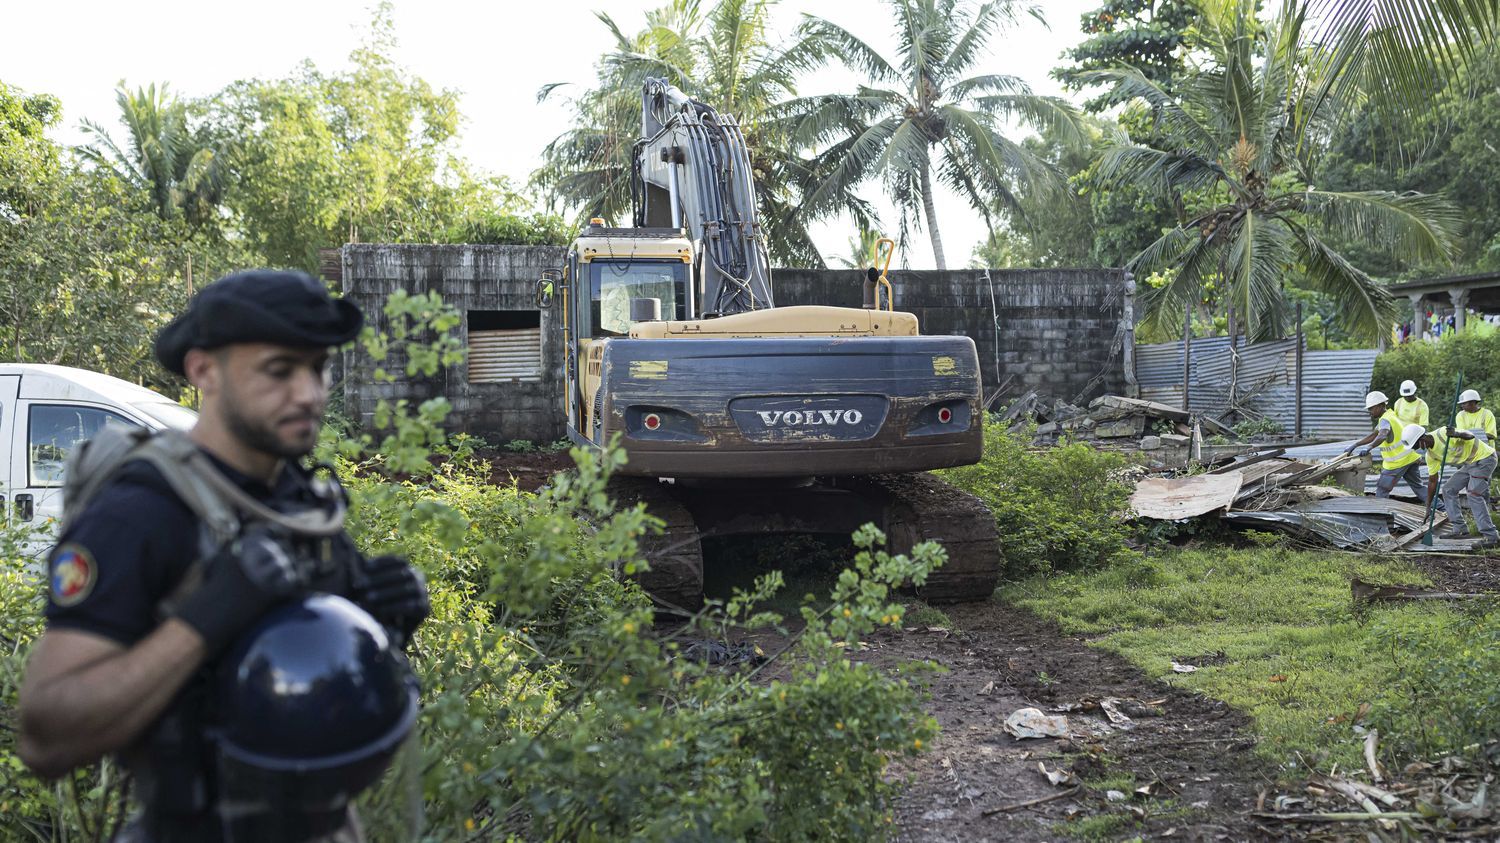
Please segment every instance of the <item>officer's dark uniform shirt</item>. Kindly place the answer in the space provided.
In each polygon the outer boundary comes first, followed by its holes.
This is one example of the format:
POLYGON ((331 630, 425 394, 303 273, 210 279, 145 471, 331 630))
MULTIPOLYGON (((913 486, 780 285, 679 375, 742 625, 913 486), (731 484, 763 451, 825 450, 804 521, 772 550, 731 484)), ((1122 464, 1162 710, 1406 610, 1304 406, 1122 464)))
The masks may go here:
MULTIPOLYGON (((122 466, 118 477, 103 488, 61 536, 51 558, 46 616, 49 628, 78 630, 102 636, 128 647, 144 638, 162 622, 161 603, 174 592, 202 551, 198 519, 154 466, 141 461, 122 466)), ((201 695, 213 665, 208 665, 186 686, 164 716, 122 758, 138 774, 137 791, 144 801, 147 839, 161 843, 212 843, 221 839, 211 803, 195 805, 187 793, 198 788, 170 784, 184 778, 158 775, 161 747, 170 744, 179 757, 199 760, 188 765, 212 778, 211 763, 196 739, 205 725, 190 700, 201 695), (161 800, 151 800, 147 792, 162 794, 161 800)), ((312 490, 309 470, 288 461, 272 488, 208 455, 215 466, 251 496, 280 512, 292 512, 323 504, 312 490)), ((296 555, 315 566, 309 589, 354 598, 349 581, 358 553, 346 532, 332 539, 305 542, 296 555)))
MULTIPOLYGON (((159 605, 176 588, 200 553, 198 519, 153 466, 142 461, 124 465, 118 478, 100 490, 60 538, 51 558, 46 616, 49 628, 67 628, 93 633, 130 647, 160 624, 159 605)), ((307 470, 289 461, 280 473, 273 488, 234 469, 209 454, 213 464, 247 493, 278 511, 289 512, 320 504, 311 487, 307 470)), ((316 590, 349 596, 347 561, 358 556, 348 535, 341 534, 327 547, 311 548, 312 552, 328 559, 316 590)))

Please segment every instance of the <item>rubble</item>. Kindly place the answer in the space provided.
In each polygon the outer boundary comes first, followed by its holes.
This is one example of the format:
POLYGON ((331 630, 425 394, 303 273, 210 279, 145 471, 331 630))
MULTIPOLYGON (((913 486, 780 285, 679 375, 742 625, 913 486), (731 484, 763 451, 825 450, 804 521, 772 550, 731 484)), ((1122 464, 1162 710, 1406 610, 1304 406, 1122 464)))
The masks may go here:
MULTIPOLYGON (((1363 493, 1369 458, 1345 455, 1326 463, 1310 464, 1280 456, 1280 450, 1250 456, 1203 474, 1172 478, 1149 476, 1139 480, 1129 503, 1136 517, 1172 522, 1211 515, 1236 526, 1288 533, 1307 540, 1340 548, 1390 553, 1407 550, 1427 533, 1427 507, 1393 498, 1366 497, 1363 493), (1322 485, 1331 479, 1339 485, 1322 485)), ((1477 540, 1433 538, 1432 551, 1463 551, 1472 549, 1477 540)), ((1433 518, 1434 531, 1446 521, 1439 512, 1433 518)))

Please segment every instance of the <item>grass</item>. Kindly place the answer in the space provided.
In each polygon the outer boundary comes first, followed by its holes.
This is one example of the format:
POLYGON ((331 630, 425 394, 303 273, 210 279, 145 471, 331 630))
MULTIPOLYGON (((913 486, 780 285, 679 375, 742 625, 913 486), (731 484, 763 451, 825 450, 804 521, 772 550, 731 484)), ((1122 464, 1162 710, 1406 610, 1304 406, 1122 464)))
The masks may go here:
POLYGON ((947 629, 953 629, 953 623, 950 617, 944 612, 920 600, 913 600, 905 604, 905 610, 902 623, 904 627, 939 627, 947 629))
MULTIPOLYGON (((1171 551, 1091 573, 1062 575, 1010 584, 1001 590, 1002 599, 1057 621, 1066 632, 1091 635, 1091 644, 1120 653, 1155 678, 1223 700, 1250 714, 1262 739, 1258 750, 1272 760, 1293 767, 1300 760, 1359 765, 1360 741, 1349 720, 1361 703, 1374 701, 1398 679, 1399 667, 1379 646, 1369 617, 1356 614, 1350 597, 1349 576, 1380 583, 1430 584, 1421 573, 1400 562, 1346 554, 1296 552, 1272 546, 1241 550, 1217 547, 1171 551), (1171 662, 1198 662, 1196 673, 1173 673, 1171 662)), ((1378 608, 1381 623, 1421 623, 1424 618, 1449 611, 1438 606, 1378 608)))

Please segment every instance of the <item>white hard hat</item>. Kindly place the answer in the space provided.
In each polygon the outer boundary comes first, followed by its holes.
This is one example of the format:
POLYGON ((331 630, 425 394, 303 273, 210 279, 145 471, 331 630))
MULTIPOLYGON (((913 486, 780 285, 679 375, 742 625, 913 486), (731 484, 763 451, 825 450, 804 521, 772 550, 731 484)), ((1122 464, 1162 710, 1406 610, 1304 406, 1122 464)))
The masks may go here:
POLYGON ((1469 389, 1460 394, 1459 404, 1466 403, 1470 401, 1481 401, 1480 394, 1475 390, 1469 389))
POLYGON ((1413 380, 1408 379, 1403 381, 1400 386, 1400 394, 1405 397, 1409 397, 1415 395, 1417 391, 1417 386, 1413 380))
POLYGON ((1365 408, 1369 409, 1379 404, 1388 403, 1388 398, 1383 392, 1376 390, 1368 393, 1365 400, 1365 408))
POLYGON ((1402 432, 1401 439, 1402 444, 1408 448, 1413 448, 1418 440, 1427 433, 1426 428, 1417 424, 1410 424, 1405 426, 1402 432))

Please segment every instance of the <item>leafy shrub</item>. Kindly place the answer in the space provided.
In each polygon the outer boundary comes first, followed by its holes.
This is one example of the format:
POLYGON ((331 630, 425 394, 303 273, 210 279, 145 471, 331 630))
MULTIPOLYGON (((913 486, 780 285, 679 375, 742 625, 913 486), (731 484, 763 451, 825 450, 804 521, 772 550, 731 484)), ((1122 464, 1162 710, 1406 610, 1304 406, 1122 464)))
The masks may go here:
POLYGON ((1421 396, 1429 403, 1434 424, 1446 423, 1454 393, 1456 378, 1461 369, 1464 374, 1464 387, 1478 390, 1487 399, 1500 394, 1500 333, 1482 336, 1466 332, 1460 335, 1449 334, 1436 343, 1422 342, 1409 342, 1377 356, 1373 370, 1370 388, 1383 391, 1395 400, 1401 380, 1412 379, 1418 384, 1421 396))
POLYGON ((1389 657, 1400 679, 1385 691, 1372 713, 1386 750, 1425 758, 1443 754, 1470 754, 1483 757, 1476 749, 1500 739, 1500 610, 1490 609, 1462 612, 1437 611, 1415 616, 1406 614, 1383 619, 1374 627, 1381 654, 1389 657))
POLYGON ((1004 424, 991 423, 986 427, 984 455, 981 463, 942 471, 944 478, 983 500, 994 512, 1000 537, 1004 578, 1018 579, 1044 572, 1094 566, 1108 562, 1125 552, 1130 531, 1122 516, 1132 488, 1120 474, 1130 463, 1122 454, 1100 451, 1081 443, 1068 443, 1045 449, 1029 448, 1029 430, 1013 430, 1004 424))
POLYGON ((1252 420, 1248 419, 1235 424, 1233 430, 1235 435, 1241 439, 1249 439, 1259 436, 1271 436, 1283 434, 1284 430, 1281 425, 1273 419, 1269 418, 1252 420))

